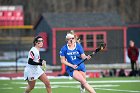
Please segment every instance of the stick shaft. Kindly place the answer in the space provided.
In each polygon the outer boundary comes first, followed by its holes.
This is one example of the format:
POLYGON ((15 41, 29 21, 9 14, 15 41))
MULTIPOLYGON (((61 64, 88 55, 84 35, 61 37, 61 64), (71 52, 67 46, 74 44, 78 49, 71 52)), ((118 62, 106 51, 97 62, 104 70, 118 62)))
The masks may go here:
MULTIPOLYGON (((83 60, 78 64, 76 65, 78 66, 82 63, 86 61, 88 59, 86 58, 83 60)), ((94 53, 90 54, 91 57, 93 55, 98 52, 92 52, 94 53)))
MULTIPOLYGON (((93 53, 89 55, 92 56, 97 53, 101 50, 105 48, 106 44, 105 43, 103 44, 93 52, 91 52, 93 53)), ((86 58, 84 59, 78 64, 77 63, 77 67, 82 63, 86 61, 88 59, 86 58)), ((74 70, 75 69, 71 69, 70 72, 74 70)))

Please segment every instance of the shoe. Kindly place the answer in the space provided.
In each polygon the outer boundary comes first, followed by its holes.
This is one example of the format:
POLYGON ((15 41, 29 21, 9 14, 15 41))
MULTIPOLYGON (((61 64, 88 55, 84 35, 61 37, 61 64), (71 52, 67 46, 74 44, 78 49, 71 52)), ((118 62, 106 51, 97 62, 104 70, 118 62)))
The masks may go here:
POLYGON ((80 93, 85 93, 85 88, 80 87, 80 93))

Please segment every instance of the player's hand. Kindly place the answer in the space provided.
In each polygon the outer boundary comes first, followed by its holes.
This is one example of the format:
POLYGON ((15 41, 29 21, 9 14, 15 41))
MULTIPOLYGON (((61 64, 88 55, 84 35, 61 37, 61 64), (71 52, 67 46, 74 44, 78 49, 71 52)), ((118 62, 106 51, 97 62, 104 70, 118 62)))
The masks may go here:
POLYGON ((87 60, 91 59, 91 56, 89 55, 85 57, 87 58, 87 60))
POLYGON ((73 70, 74 69, 77 69, 79 67, 76 65, 72 65, 73 70))
POLYGON ((44 59, 42 62, 42 66, 47 63, 46 62, 44 59))
POLYGON ((44 59, 42 62, 42 67, 43 71, 46 71, 46 61, 44 59))

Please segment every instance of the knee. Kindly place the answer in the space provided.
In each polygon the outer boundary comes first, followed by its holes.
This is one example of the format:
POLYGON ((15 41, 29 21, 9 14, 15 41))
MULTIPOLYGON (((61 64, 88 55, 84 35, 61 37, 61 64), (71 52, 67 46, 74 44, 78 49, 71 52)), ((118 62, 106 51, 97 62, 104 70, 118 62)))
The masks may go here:
POLYGON ((33 90, 34 88, 34 86, 30 86, 30 90, 33 90))
POLYGON ((81 85, 84 85, 86 82, 87 81, 83 79, 81 80, 80 81, 81 85))
POLYGON ((34 89, 34 86, 36 85, 30 85, 28 86, 30 90, 34 89))
POLYGON ((87 85, 87 82, 82 82, 81 85, 84 86, 85 86, 86 83, 87 85))
POLYGON ((47 88, 51 89, 51 85, 50 84, 46 86, 47 88))
POLYGON ((44 83, 47 88, 51 88, 50 82, 46 82, 44 83))
POLYGON ((25 91, 27 91, 24 93, 28 93, 35 88, 33 87, 35 86, 32 86, 28 85, 25 91))

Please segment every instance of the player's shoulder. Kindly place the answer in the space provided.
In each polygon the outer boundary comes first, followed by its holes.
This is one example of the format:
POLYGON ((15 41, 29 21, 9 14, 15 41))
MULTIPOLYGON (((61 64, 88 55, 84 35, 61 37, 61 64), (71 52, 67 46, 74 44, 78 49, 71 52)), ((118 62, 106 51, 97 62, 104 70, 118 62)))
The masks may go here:
POLYGON ((76 47, 78 47, 78 48, 83 46, 79 43, 76 43, 76 47))
POLYGON ((35 47, 31 47, 30 51, 31 50, 35 50, 35 47))
POLYGON ((37 49, 34 47, 33 47, 29 50, 35 52, 37 49))
POLYGON ((62 47, 60 51, 63 52, 67 51, 68 47, 67 49, 67 45, 66 45, 62 46, 62 47))
POLYGON ((76 45, 82 45, 80 43, 76 43, 76 45))
POLYGON ((63 45, 65 46, 62 46, 61 50, 64 49, 64 50, 67 49, 67 45, 63 45))

